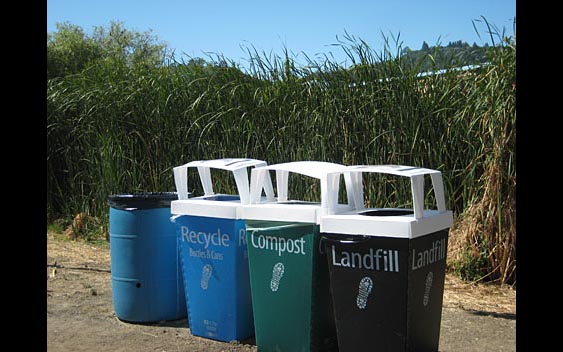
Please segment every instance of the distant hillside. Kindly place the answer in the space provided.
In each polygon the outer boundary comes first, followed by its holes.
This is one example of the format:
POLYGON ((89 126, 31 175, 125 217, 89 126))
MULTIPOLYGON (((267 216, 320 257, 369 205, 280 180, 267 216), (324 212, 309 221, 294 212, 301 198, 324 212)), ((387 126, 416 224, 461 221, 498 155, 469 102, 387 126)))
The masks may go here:
POLYGON ((438 72, 444 69, 459 68, 470 65, 478 65, 491 61, 490 52, 493 48, 488 45, 478 46, 475 42, 472 46, 462 40, 451 42, 444 46, 435 46, 431 47, 424 41, 420 50, 413 50, 408 47, 400 48, 398 52, 394 52, 386 48, 382 54, 375 52, 365 44, 353 42, 347 52, 349 56, 357 59, 351 67, 345 68, 333 66, 330 70, 322 70, 309 72, 303 78, 308 81, 322 82, 330 84, 337 84, 345 82, 352 85, 357 84, 364 85, 368 82, 373 82, 384 79, 402 76, 406 73, 422 75, 433 72, 438 72))
POLYGON ((487 61, 487 57, 486 52, 489 47, 487 44, 481 47, 474 43, 471 45, 460 40, 458 41, 450 42, 445 46, 435 46, 431 47, 424 41, 420 50, 413 50, 407 47, 402 50, 401 55, 401 61, 415 65, 419 65, 417 71, 422 72, 429 71, 451 67, 456 67, 483 63, 487 61))

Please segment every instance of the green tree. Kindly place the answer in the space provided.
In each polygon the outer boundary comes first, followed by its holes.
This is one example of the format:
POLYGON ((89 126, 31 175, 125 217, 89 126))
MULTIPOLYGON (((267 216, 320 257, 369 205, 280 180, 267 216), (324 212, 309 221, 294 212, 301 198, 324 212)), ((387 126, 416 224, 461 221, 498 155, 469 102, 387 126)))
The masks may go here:
POLYGON ((101 57, 102 53, 101 49, 97 43, 90 38, 87 37, 81 27, 66 22, 56 24, 57 31, 54 33, 48 33, 47 38, 47 79, 58 77, 62 77, 71 74, 79 73, 90 64, 101 57))
POLYGON ((111 21, 109 28, 98 26, 94 28, 93 35, 93 39, 101 49, 104 57, 113 59, 122 60, 129 65, 147 64, 150 66, 159 65, 164 61, 166 50, 166 45, 158 40, 151 30, 143 32, 139 32, 126 29, 123 22, 111 21))
POLYGON ((152 66, 159 65, 164 62, 166 51, 166 45, 159 40, 151 31, 139 32, 126 29, 122 22, 111 22, 108 28, 102 27, 95 27, 92 36, 88 36, 81 27, 66 22, 56 24, 57 32, 47 34, 47 79, 51 79, 81 72, 92 65, 98 63, 102 60, 109 61, 117 60, 129 66, 145 65, 152 66))
POLYGON ((401 53, 400 56, 402 56, 406 55, 410 52, 413 51, 407 46, 405 46, 405 47, 401 49, 401 53))
POLYGON ((423 51, 427 51, 429 50, 429 46, 426 41, 423 41, 423 43, 421 49, 423 51))

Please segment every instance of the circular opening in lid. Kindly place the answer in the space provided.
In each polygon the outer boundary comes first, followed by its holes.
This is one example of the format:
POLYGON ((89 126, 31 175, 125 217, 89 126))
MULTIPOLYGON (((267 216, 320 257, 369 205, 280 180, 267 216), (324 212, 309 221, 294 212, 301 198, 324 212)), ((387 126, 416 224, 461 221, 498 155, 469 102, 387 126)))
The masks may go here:
POLYGON ((212 196, 208 196, 203 198, 204 200, 219 201, 238 201, 240 200, 240 196, 238 195, 214 195, 212 196))
POLYGON ((367 210, 359 213, 359 215, 370 216, 397 216, 412 215, 415 213, 411 210, 399 209, 374 209, 370 210, 367 210))

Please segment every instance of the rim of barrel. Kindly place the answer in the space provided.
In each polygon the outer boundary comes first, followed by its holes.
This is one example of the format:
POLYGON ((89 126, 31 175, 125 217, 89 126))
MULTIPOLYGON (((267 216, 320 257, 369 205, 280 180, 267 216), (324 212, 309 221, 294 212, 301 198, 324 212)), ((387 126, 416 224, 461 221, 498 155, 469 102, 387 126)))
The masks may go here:
POLYGON ((137 192, 139 193, 134 193, 112 194, 108 196, 108 200, 129 200, 127 199, 136 200, 154 199, 157 200, 178 200, 178 192, 137 192))
POLYGON ((113 194, 108 196, 108 202, 110 207, 112 208, 124 210, 139 210, 143 209, 166 208, 170 207, 172 201, 178 200, 178 194, 175 192, 138 192, 140 193, 118 194, 113 194))

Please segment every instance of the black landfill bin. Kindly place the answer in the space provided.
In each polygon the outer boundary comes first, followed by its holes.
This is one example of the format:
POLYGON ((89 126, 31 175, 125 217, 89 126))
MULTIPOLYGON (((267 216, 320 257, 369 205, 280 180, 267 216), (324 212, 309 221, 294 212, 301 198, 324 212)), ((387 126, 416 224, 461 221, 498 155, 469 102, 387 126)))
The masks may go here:
POLYGON ((330 285, 334 306, 339 352, 414 351, 419 352, 438 351, 446 260, 448 232, 453 220, 451 211, 446 211, 441 173, 434 170, 405 166, 389 165, 385 166, 352 166, 348 168, 356 182, 355 203, 358 210, 344 214, 322 216, 320 227, 323 245, 327 253, 330 277, 330 285), (375 172, 410 177, 413 195, 413 209, 383 208, 363 209, 362 172, 375 172), (424 175, 431 177, 438 210, 424 210, 424 175))

